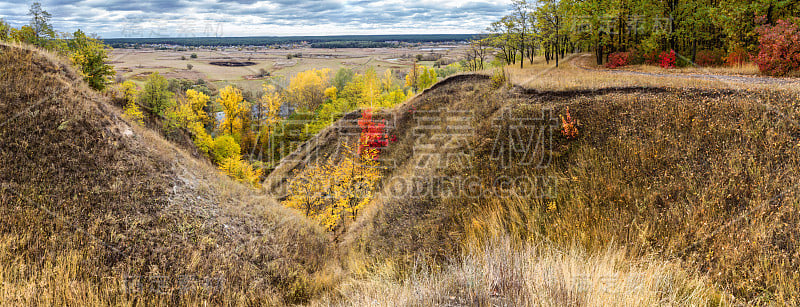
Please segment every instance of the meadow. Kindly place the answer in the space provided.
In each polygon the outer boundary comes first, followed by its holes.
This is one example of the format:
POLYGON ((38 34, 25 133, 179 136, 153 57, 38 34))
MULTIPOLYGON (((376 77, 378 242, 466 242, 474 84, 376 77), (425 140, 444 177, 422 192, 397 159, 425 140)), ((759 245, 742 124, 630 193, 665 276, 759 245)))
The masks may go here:
MULTIPOLYGON (((183 51, 150 48, 138 49, 115 49, 109 54, 110 63, 114 65, 120 78, 143 84, 148 74, 157 72, 167 78, 188 79, 193 81, 200 79, 213 83, 219 88, 229 85, 236 85, 245 90, 258 91, 267 78, 282 78, 284 84, 299 73, 313 69, 330 69, 334 72, 341 68, 348 68, 358 73, 364 73, 367 69, 372 68, 379 72, 390 69, 400 72, 411 71, 416 55, 440 58, 453 62, 460 60, 467 47, 460 44, 445 45, 441 44, 420 44, 419 46, 398 48, 352 48, 326 49, 303 47, 269 48, 257 47, 214 48, 193 48, 183 51), (252 62, 253 65, 234 67, 209 64, 213 62, 252 62), (262 70, 268 72, 270 76, 261 76, 262 70), (187 64, 192 65, 192 69, 187 69, 187 64), (193 59, 192 54, 198 56, 193 59)), ((435 61, 419 61, 418 65, 433 66, 435 61)))

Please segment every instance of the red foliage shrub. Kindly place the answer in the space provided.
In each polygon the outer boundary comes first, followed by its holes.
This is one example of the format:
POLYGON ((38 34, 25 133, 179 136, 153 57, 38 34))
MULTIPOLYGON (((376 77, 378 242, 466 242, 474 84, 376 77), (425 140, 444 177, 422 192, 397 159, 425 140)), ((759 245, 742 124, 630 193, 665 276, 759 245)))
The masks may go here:
POLYGON ((705 66, 703 67, 712 66, 720 66, 723 62, 723 55, 720 51, 704 50, 699 50, 695 56, 695 64, 699 66, 705 66))
POLYGON ((629 64, 629 60, 631 53, 629 52, 615 52, 608 55, 608 61, 605 66, 608 68, 615 68, 625 66, 629 64))
POLYGON ((670 50, 669 52, 665 51, 660 54, 659 59, 659 66, 663 68, 675 68, 676 66, 676 54, 674 50, 670 50))
POLYGON ((788 21, 778 20, 774 26, 768 25, 761 26, 758 30, 759 36, 760 51, 755 60, 761 72, 771 75, 780 76, 785 75, 792 71, 800 70, 800 31, 797 24, 788 21))
POLYGON ((372 110, 368 109, 362 112, 362 117, 358 122, 359 127, 361 128, 361 132, 358 150, 359 154, 368 149, 374 149, 375 159, 377 159, 381 149, 388 146, 389 140, 386 134, 384 124, 373 121, 372 116, 372 110))
POLYGON ((562 123, 562 127, 561 134, 567 138, 567 139, 571 139, 577 137, 578 133, 578 128, 579 122, 571 116, 570 111, 568 106, 566 109, 566 116, 560 115, 562 123))

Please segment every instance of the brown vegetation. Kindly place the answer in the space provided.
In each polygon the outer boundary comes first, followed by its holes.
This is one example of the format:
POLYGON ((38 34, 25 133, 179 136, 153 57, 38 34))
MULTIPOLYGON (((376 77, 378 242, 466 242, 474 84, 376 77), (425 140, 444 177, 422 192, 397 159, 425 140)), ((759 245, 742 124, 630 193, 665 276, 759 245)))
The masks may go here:
POLYGON ((56 56, 15 45, 0 45, 0 160, 0 278, 3 283, 0 301, 14 305, 137 304, 198 304, 204 301, 239 305, 303 302, 319 290, 316 272, 322 269, 326 255, 325 237, 317 227, 267 197, 253 194, 251 190, 220 176, 209 163, 196 160, 152 131, 128 124, 119 116, 121 112, 87 87, 75 72, 56 56))
MULTIPOLYGON (((373 203, 342 237, 343 267, 362 281, 385 275, 401 285, 412 280, 419 265, 437 266, 454 260, 453 255, 470 251, 466 243, 488 237, 510 235, 513 242, 553 242, 557 247, 577 244, 592 253, 601 253, 613 242, 625 248, 628 259, 654 257, 674 261, 689 271, 709 277, 711 282, 730 294, 732 302, 795 304, 799 292, 798 214, 793 182, 798 178, 796 105, 797 92, 715 88, 713 82, 696 82, 710 88, 638 86, 604 87, 598 80, 560 79, 554 82, 574 82, 587 90, 562 90, 494 89, 486 76, 464 75, 447 79, 403 105, 382 115, 393 120, 393 133, 399 139, 383 152, 381 157, 394 164, 384 173, 383 187, 373 203), (539 168, 512 163, 505 165, 492 159, 496 144, 509 144, 508 132, 515 118, 538 118, 543 114, 552 116, 556 129, 546 157, 546 167, 539 168), (522 186, 513 186, 501 195, 467 195, 425 194, 399 196, 393 182, 413 182, 414 191, 441 191, 441 178, 478 178, 473 183, 478 191, 494 190, 493 182, 503 176, 543 177, 551 179, 553 195, 526 195, 522 186), (433 134, 418 135, 414 113, 427 112, 469 111, 471 135, 456 148, 447 146, 456 139, 433 134), (421 157, 414 148, 416 143, 431 144, 435 155, 462 150, 470 153, 465 161, 450 161, 441 167, 418 167, 421 157), (570 139, 558 133, 567 108, 579 124, 577 138, 570 139)), ((299 150, 300 157, 280 165, 270 178, 292 178, 286 171, 303 167, 302 152, 326 155, 340 137, 342 121, 299 150)), ((437 122, 444 130, 464 123, 443 119, 437 122)), ((631 77, 599 80, 637 84, 631 77)), ((519 71, 510 77, 519 80, 519 71)))

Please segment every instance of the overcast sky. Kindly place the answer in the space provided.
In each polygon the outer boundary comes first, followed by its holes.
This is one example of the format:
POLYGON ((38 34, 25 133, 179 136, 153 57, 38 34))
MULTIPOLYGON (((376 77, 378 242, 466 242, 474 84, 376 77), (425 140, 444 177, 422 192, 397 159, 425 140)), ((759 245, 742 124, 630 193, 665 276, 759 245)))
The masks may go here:
MULTIPOLYGON (((365 34, 468 34, 482 32, 490 23, 507 14, 510 0, 439 0, 417 1, 385 0, 376 1, 356 0, 273 0, 267 1, 245 0, 201 0, 197 1, 175 0, 42 0, 42 7, 52 15, 52 23, 57 31, 71 32, 79 28, 89 33, 95 33, 105 38, 128 37, 247 36, 330 35, 365 34)), ((32 1, 0 0, 0 18, 17 27, 29 23, 28 9, 32 1)))

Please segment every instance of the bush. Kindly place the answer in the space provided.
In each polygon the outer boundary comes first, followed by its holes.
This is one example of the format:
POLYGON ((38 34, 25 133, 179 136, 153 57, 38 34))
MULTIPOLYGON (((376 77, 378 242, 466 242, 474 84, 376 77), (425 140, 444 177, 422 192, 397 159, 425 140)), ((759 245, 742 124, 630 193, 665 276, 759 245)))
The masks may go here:
POLYGON ((670 50, 669 52, 665 51, 660 54, 659 59, 659 66, 663 68, 675 68, 676 66, 676 54, 674 50, 670 50))
POLYGON ((715 50, 701 50, 696 53, 695 58, 695 63, 696 65, 705 67, 722 65, 723 61, 723 55, 721 51, 715 50))
POLYGON ((629 61, 631 53, 629 52, 615 52, 610 54, 608 58, 609 60, 606 64, 607 69, 608 68, 615 68, 629 65, 629 61))
POLYGON ((687 58, 683 56, 676 54, 676 66, 679 67, 684 67, 691 66, 694 64, 693 63, 690 58, 687 58))
POLYGON ((750 55, 745 49, 741 47, 737 47, 732 50, 724 59, 725 65, 730 66, 741 66, 750 59, 750 55))
POLYGON ((629 53, 627 66, 628 65, 637 65, 644 64, 645 62, 645 54, 639 49, 631 49, 627 52, 629 53))
POLYGON ((187 128, 193 137, 193 141, 198 151, 206 155, 213 150, 214 140, 206 131, 202 123, 198 122, 189 123, 189 127, 187 128))
POLYGON ((144 116, 143 112, 139 109, 138 105, 133 101, 129 101, 123 108, 125 117, 141 125, 145 124, 144 123, 144 116))
POLYGON ((260 188, 260 181, 263 170, 261 169, 257 169, 252 165, 242 159, 241 155, 237 154, 226 158, 220 163, 219 168, 221 170, 230 177, 240 182, 246 183, 256 188, 260 188))
POLYGON ((196 53, 192 53, 190 56, 190 58, 194 59, 198 58, 197 54, 196 53))
POLYGON ((800 69, 800 31, 797 24, 788 21, 778 20, 774 26, 767 25, 763 26, 758 29, 759 36, 760 51, 755 60, 761 72, 775 76, 782 76, 800 69))
POLYGON ((635 58, 630 63, 634 64, 659 65, 660 60, 658 51, 653 50, 648 52, 637 52, 635 58))
POLYGON ((561 115, 560 118, 562 122, 562 127, 561 134, 568 139, 572 139, 577 137, 578 133, 577 127, 579 124, 579 122, 571 116, 570 111, 568 106, 566 109, 566 115, 561 115))
POLYGON ((218 137, 214 140, 211 152, 211 157, 214 162, 220 164, 228 158, 235 156, 239 156, 241 149, 239 145, 232 136, 228 135, 224 135, 218 137))
POLYGON ((385 132, 385 126, 383 123, 375 122, 372 118, 372 110, 367 109, 362 112, 362 118, 358 120, 358 124, 361 129, 361 136, 359 141, 358 152, 363 155, 366 153, 372 155, 373 160, 378 158, 381 150, 388 146, 389 140, 385 132))
POLYGON ((498 68, 496 69, 495 69, 493 74, 490 79, 491 79, 491 87, 495 89, 499 88, 507 84, 507 76, 504 68, 498 68))

